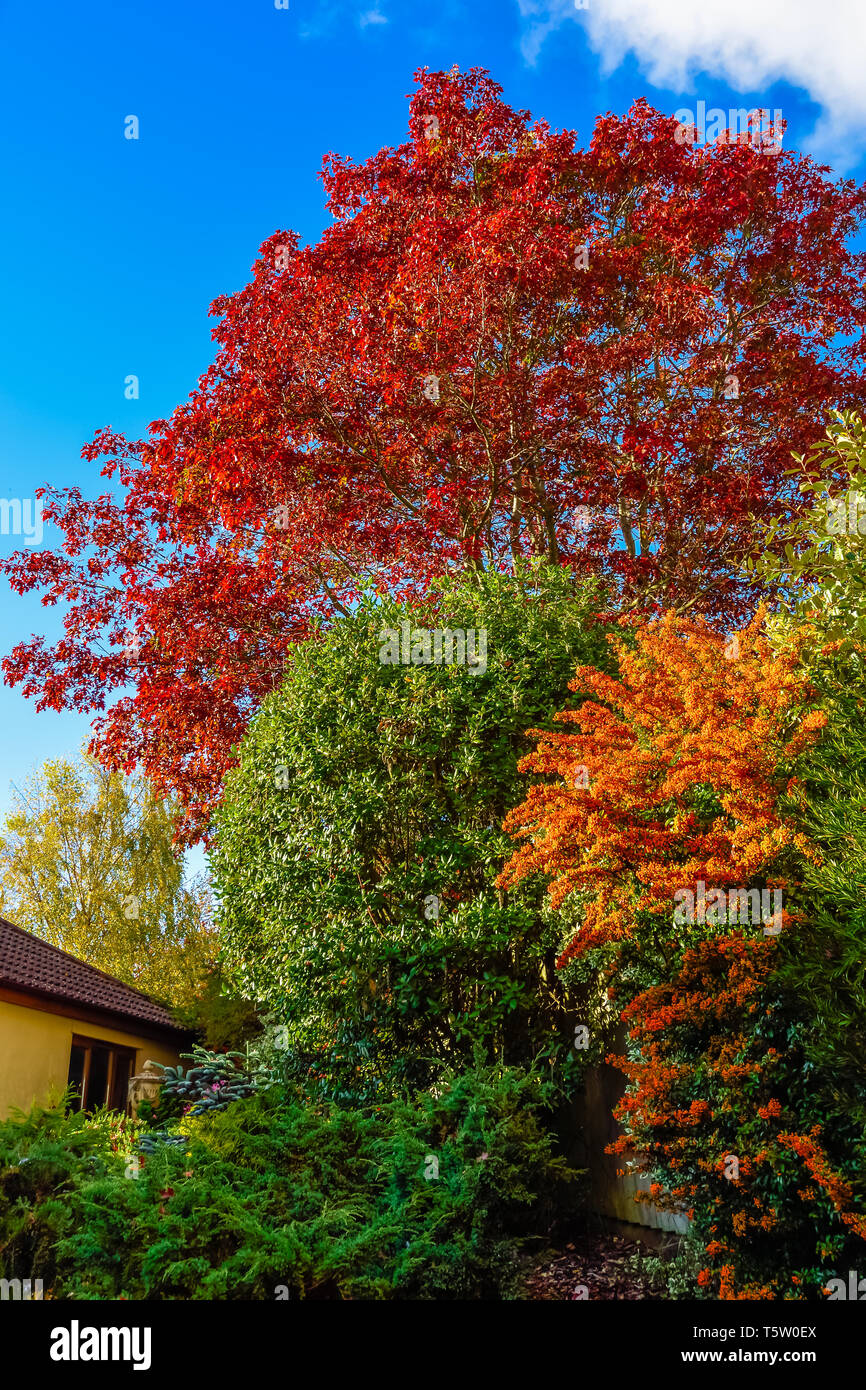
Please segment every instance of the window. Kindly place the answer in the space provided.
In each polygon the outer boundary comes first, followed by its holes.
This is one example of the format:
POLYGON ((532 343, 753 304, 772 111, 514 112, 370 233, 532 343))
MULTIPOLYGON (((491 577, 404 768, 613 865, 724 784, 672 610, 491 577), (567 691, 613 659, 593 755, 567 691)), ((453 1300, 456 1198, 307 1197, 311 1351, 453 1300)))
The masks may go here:
POLYGON ((126 1111, 128 1102, 128 1084, 133 1072, 135 1061, 135 1050, 96 1039, 73 1035, 68 1076, 68 1083, 76 1092, 71 1109, 91 1112, 105 1105, 114 1110, 126 1111))

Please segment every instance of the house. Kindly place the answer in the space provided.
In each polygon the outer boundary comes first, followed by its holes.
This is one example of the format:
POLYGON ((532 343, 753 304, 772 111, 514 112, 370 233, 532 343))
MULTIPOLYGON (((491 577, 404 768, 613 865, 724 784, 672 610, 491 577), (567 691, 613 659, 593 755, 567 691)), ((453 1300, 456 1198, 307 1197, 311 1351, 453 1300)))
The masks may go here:
POLYGON ((79 1096, 77 1107, 91 1110, 103 1104, 125 1111, 129 1079, 149 1060, 176 1066, 180 1051, 188 1047, 191 1035, 178 1024, 169 1011, 141 992, 0 918, 0 1120, 7 1117, 12 1106, 25 1110, 72 1084, 79 1096))

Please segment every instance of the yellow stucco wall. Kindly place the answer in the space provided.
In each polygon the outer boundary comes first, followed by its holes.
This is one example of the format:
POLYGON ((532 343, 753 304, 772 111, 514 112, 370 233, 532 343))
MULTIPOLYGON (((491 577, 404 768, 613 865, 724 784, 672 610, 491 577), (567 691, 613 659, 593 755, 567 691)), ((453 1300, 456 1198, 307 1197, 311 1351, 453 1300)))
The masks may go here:
POLYGON ((76 1034, 134 1048, 136 1052, 135 1071, 139 1071, 148 1058, 164 1064, 177 1065, 178 1052, 157 1041, 151 1041, 136 1034, 0 1001, 0 1118, 7 1118, 11 1106, 27 1111, 33 1102, 44 1103, 53 1087, 54 1092, 62 1091, 67 1083, 72 1035, 76 1034))

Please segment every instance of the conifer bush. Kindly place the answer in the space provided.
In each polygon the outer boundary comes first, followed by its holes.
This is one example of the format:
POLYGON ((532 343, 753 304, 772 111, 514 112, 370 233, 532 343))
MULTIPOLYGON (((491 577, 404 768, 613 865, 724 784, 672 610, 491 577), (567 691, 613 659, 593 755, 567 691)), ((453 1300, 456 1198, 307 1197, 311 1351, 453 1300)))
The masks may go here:
POLYGON ((313 1107, 301 1093, 273 1087, 223 1108, 174 1122, 170 1142, 154 1144, 136 1166, 111 1154, 107 1127, 82 1117, 67 1121, 47 1112, 0 1127, 0 1145, 29 1148, 33 1157, 54 1153, 56 1124, 89 1155, 87 1161, 67 1158, 62 1189, 47 1181, 17 1189, 0 1214, 0 1275, 50 1271, 52 1298, 205 1300, 503 1298, 516 1292, 522 1248, 572 1202, 578 1176, 558 1154, 546 1123, 551 1083, 531 1071, 481 1066, 443 1077, 434 1091, 361 1108, 325 1102, 313 1107))

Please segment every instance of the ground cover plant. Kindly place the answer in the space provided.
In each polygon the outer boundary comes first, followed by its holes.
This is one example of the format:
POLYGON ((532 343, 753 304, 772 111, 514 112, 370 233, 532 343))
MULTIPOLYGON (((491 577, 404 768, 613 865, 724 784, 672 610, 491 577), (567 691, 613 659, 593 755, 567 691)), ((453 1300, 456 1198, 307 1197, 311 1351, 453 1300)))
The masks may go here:
POLYGON ((101 1299, 503 1298, 514 1293, 520 1277, 519 1251, 568 1205, 577 1176, 557 1152, 545 1120, 550 1083, 527 1071, 482 1066, 444 1077, 436 1093, 426 1092, 370 1107, 311 1104, 306 1096, 278 1086, 173 1124, 174 1137, 184 1142, 132 1143, 130 1157, 111 1152, 106 1122, 35 1110, 26 1123, 0 1125, 0 1145, 8 1164, 0 1213, 0 1255, 8 1277, 28 1277, 32 1268, 47 1270, 51 1298, 101 1299))

